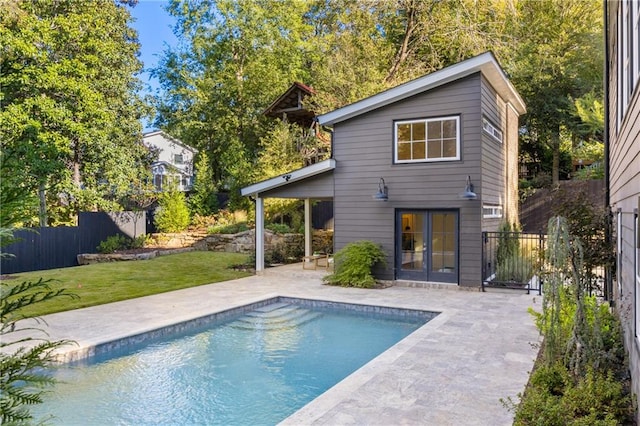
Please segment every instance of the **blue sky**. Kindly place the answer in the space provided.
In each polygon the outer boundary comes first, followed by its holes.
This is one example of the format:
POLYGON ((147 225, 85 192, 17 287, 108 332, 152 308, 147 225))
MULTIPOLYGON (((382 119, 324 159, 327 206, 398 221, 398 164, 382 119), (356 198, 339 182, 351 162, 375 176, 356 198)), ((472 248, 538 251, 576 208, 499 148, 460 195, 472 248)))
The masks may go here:
MULTIPOLYGON (((163 9, 168 5, 168 0, 139 0, 138 4, 130 10, 134 19, 133 26, 138 32, 138 36, 141 47, 141 54, 140 58, 144 64, 145 72, 140 76, 144 84, 149 85, 148 91, 153 94, 159 86, 157 80, 151 78, 147 69, 155 67, 157 64, 160 56, 166 45, 173 46, 177 45, 177 40, 172 31, 175 20, 163 9)), ((145 126, 145 132, 153 129, 145 126)))

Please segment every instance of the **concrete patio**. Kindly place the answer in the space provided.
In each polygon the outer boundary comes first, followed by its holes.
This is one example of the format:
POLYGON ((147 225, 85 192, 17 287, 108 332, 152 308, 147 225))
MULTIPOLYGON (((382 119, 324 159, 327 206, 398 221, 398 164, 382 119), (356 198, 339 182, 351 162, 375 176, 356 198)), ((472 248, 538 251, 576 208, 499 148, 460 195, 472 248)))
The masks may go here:
POLYGON ((459 290, 454 286, 447 288, 416 288, 401 286, 373 290, 333 287, 322 285, 323 270, 303 270, 300 264, 269 269, 262 275, 45 316, 50 339, 72 339, 80 346, 67 347, 67 351, 86 351, 90 347, 275 296, 284 296, 437 311, 440 315, 345 379, 284 421, 285 425, 417 424, 425 425, 512 425, 512 414, 500 402, 500 398, 515 397, 524 390, 535 359, 540 338, 527 308, 541 309, 541 296, 518 293, 486 293, 459 290))

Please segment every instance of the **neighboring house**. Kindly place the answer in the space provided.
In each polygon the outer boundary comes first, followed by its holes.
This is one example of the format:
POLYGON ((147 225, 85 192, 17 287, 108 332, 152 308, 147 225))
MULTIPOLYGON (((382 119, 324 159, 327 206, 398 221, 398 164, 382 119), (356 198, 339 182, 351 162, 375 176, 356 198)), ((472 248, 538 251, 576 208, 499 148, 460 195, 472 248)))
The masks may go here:
POLYGON ((349 242, 366 239, 381 244, 387 255, 387 267, 374 272, 381 279, 448 283, 477 288, 481 286, 482 254, 481 231, 495 231, 502 219, 517 221, 518 139, 518 117, 526 111, 524 103, 491 53, 485 53, 318 117, 318 124, 333 129, 332 158, 244 188, 241 194, 256 199, 256 270, 264 268, 263 199, 273 197, 305 199, 305 254, 311 254, 310 229, 310 200, 334 200, 334 249, 339 250, 349 242))
MULTIPOLYGON (((606 1, 605 27, 607 40, 606 51, 606 112, 605 143, 608 160, 607 180, 608 184, 608 202, 612 210, 614 241, 617 261, 616 276, 612 297, 624 329, 625 343, 629 356, 633 392, 640 397, 640 227, 638 223, 638 212, 640 208, 640 1, 606 1)), ((636 413, 637 421, 640 422, 640 414, 636 413)))
POLYGON ((197 150, 168 135, 161 131, 156 131, 143 134, 143 144, 151 150, 157 152, 157 159, 151 164, 154 185, 157 191, 161 191, 166 189, 171 185, 175 185, 178 190, 183 191, 187 191, 192 188, 194 176, 194 157, 197 152, 197 150))

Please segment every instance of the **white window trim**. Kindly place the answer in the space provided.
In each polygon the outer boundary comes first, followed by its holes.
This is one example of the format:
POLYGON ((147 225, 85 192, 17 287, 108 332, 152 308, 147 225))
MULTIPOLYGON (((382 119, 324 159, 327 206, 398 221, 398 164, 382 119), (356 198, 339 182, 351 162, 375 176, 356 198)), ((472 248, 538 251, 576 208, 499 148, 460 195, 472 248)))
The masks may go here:
POLYGON ((637 88, 640 83, 640 1, 632 1, 631 20, 632 18, 632 31, 633 33, 631 37, 632 43, 633 65, 633 75, 634 87, 637 88))
POLYGON ((501 205, 493 204, 483 204, 483 218, 488 219, 502 218, 503 216, 503 208, 501 205), (491 210, 488 213, 487 210, 491 210))
MULTIPOLYGON (((394 163, 402 164, 411 163, 439 162, 452 161, 458 161, 461 157, 461 153, 460 116, 443 116, 441 117, 436 117, 424 119, 419 119, 396 121, 394 123, 394 163), (456 124, 456 157, 427 158, 423 159, 401 160, 398 159, 398 126, 402 124, 415 123, 424 122, 426 127, 426 123, 434 121, 443 121, 446 120, 455 120, 456 124)), ((427 146, 425 146, 425 156, 427 152, 427 146)))
POLYGON ((501 143, 503 142, 503 132, 490 121, 487 118, 483 117, 482 119, 482 123, 483 131, 484 131, 488 134, 495 140, 501 143))
POLYGON ((618 297, 621 297, 622 289, 622 285, 621 281, 622 275, 621 271, 622 265, 622 245, 623 241, 622 236, 622 213, 621 209, 618 209, 616 217, 617 217, 616 230, 616 256, 617 262, 616 269, 616 273, 618 292, 618 297))

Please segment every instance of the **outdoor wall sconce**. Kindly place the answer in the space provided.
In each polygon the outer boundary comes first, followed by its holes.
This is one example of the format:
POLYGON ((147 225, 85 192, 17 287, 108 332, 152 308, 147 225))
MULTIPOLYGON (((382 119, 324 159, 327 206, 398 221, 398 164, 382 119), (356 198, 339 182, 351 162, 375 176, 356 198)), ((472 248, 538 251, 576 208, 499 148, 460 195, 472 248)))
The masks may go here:
POLYGON ((477 195, 473 190, 473 185, 470 180, 470 176, 468 176, 466 180, 466 183, 465 190, 459 194, 460 199, 473 200, 477 199, 477 195))
POLYGON ((388 201, 388 188, 385 183, 384 179, 381 177, 379 181, 377 193, 373 196, 374 199, 378 201, 388 201))

